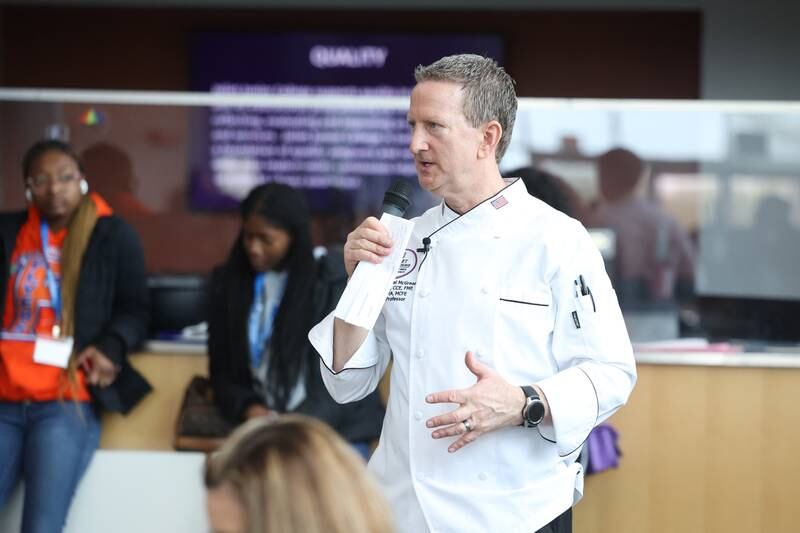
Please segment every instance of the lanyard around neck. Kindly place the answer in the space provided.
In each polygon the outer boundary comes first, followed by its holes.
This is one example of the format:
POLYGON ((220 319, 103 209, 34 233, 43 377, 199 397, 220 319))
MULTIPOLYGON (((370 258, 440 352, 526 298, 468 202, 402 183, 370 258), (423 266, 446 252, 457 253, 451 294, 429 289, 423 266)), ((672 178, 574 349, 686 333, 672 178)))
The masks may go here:
POLYGON ((252 368, 260 368, 266 352, 268 357, 267 345, 272 336, 275 319, 284 293, 286 282, 286 273, 280 273, 270 272, 268 273, 256 273, 253 284, 253 303, 251 307, 248 329, 252 368))
POLYGON ((264 348, 264 345, 271 334, 271 324, 266 324, 267 307, 266 296, 264 292, 266 281, 266 275, 263 273, 257 273, 254 279, 253 292, 253 302, 249 322, 249 336, 251 360, 253 367, 257 368, 260 366, 264 348))
POLYGON ((43 220, 40 225, 42 248, 44 258, 46 281, 50 296, 50 302, 56 316, 56 324, 53 329, 53 336, 59 336, 62 315, 61 302, 61 286, 52 269, 48 257, 49 237, 50 233, 48 224, 43 220))

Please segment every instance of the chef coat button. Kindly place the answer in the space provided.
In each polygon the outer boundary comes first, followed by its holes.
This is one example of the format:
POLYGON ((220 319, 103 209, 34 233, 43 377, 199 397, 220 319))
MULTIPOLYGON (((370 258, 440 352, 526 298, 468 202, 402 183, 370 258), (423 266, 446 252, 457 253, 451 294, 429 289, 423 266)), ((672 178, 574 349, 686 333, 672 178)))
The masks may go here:
POLYGON ((488 478, 488 474, 485 472, 480 472, 478 475, 479 480, 484 481, 486 481, 488 478))
POLYGON ((429 295, 429 291, 425 290, 421 290, 419 294, 421 298, 424 298, 428 296, 429 295))
POLYGON ((419 349, 416 353, 417 360, 418 359, 423 359, 424 355, 424 349, 419 349))
POLYGON ((481 292, 484 294, 488 294, 489 292, 489 291, 488 287, 485 287, 485 286, 481 288, 481 292))
POLYGON ((423 417, 423 413, 420 411, 416 411, 414 414, 414 418, 418 421, 422 419, 423 417))

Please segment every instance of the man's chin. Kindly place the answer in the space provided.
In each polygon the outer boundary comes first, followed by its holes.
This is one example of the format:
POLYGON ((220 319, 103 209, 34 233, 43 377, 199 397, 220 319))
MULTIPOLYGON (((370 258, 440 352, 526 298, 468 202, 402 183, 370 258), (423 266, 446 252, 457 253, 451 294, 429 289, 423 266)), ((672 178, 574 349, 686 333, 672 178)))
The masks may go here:
POLYGON ((431 193, 436 194, 436 189, 438 189, 440 185, 433 177, 425 176, 418 174, 418 182, 421 188, 431 193))

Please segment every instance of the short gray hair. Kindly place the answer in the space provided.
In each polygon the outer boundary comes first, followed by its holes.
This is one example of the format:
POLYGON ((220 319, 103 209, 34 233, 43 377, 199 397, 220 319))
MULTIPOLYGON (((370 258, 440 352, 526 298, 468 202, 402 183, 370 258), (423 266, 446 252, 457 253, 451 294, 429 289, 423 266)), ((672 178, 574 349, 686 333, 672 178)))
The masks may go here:
POLYGON ((514 86, 515 82, 493 59, 473 54, 463 54, 444 57, 427 66, 420 65, 416 67, 414 75, 417 83, 428 81, 440 81, 460 84, 463 91, 463 113, 468 122, 475 128, 495 119, 502 127, 502 133, 496 149, 496 161, 500 162, 510 142, 517 110, 517 99, 514 86))

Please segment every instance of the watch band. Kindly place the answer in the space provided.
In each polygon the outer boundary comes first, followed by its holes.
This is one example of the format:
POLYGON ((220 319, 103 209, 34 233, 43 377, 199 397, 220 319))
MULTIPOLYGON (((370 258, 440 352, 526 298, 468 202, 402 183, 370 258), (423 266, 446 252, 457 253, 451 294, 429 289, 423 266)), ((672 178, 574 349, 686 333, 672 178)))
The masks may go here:
POLYGON ((524 394, 525 394, 526 399, 529 398, 534 397, 538 399, 540 398, 538 394, 535 389, 531 386, 527 385, 524 385, 520 387, 522 389, 524 394))

